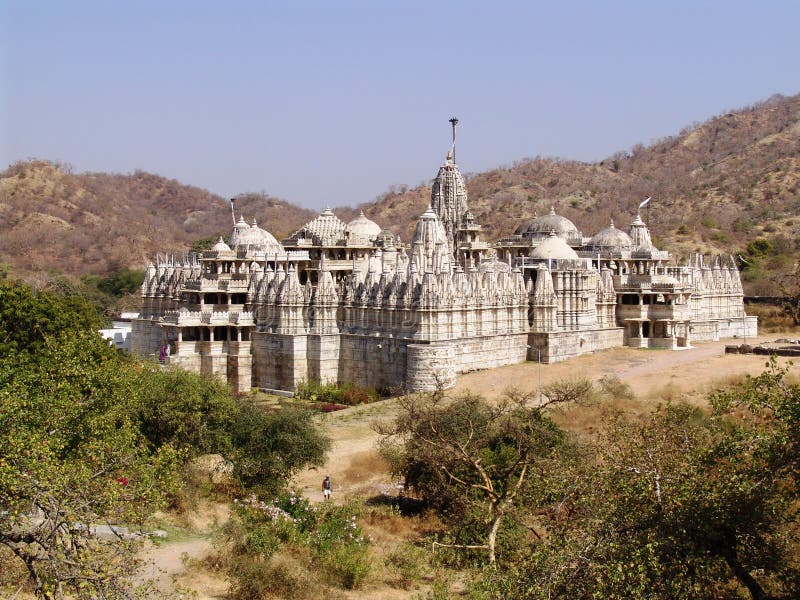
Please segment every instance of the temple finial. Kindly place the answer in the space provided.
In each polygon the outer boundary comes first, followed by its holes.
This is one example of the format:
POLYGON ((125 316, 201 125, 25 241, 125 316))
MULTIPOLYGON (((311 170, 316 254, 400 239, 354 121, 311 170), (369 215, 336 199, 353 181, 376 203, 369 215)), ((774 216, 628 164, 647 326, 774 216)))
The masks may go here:
POLYGON ((452 127, 452 143, 451 150, 452 160, 455 165, 455 161, 456 163, 455 156, 456 132, 457 125, 459 121, 457 117, 452 117, 449 121, 452 127))

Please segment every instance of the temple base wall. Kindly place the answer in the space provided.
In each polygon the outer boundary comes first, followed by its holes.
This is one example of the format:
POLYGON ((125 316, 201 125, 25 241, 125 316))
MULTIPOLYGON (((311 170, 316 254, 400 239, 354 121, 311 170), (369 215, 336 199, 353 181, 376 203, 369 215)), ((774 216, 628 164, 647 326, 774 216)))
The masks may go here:
POLYGON ((148 319, 134 319, 131 323, 131 352, 136 355, 154 358, 158 358, 159 349, 163 341, 163 331, 158 322, 148 319))
POLYGON ((338 381, 342 383, 351 383, 358 386, 383 390, 402 390, 405 384, 405 374, 407 362, 407 348, 411 342, 410 340, 379 336, 369 336, 353 334, 341 334, 341 346, 338 370, 338 381))
POLYGON ((429 344, 409 344, 408 349, 408 365, 405 381, 406 389, 410 391, 431 391, 440 387, 444 389, 454 386, 457 374, 524 362, 526 358, 528 333, 517 333, 433 342, 429 344))
POLYGON ((244 342, 228 342, 227 355, 227 379, 235 393, 240 394, 245 394, 250 392, 252 387, 252 364, 251 345, 249 341, 244 342))
POLYGON ((300 335, 280 334, 268 332, 252 332, 252 348, 253 382, 256 387, 266 389, 287 390, 291 391, 295 390, 298 384, 309 379, 307 355, 308 349, 308 336, 304 334, 300 335))
POLYGON ((531 361, 540 361, 546 364, 558 362, 584 354, 616 347, 623 346, 623 328, 613 327, 615 328, 567 331, 545 332, 535 332, 528 334, 528 346, 527 359, 531 361))
POLYGON ((717 341, 723 338, 755 338, 758 333, 758 316, 747 316, 743 318, 717 319, 701 321, 692 321, 690 328, 690 339, 696 341, 717 341))

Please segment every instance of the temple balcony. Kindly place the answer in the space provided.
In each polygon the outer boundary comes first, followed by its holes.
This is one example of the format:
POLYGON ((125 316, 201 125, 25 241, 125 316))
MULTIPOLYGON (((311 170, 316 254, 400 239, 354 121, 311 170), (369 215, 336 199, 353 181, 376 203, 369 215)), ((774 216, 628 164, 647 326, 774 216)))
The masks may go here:
POLYGON ((177 311, 171 311, 165 314, 162 320, 163 324, 168 325, 184 327, 188 327, 205 325, 224 326, 229 325, 250 326, 254 325, 253 315, 250 311, 236 310, 231 311, 225 310, 214 311, 210 310, 204 311, 193 311, 185 309, 177 311))
POLYGON ((180 358, 187 357, 209 355, 241 355, 246 356, 250 354, 251 350, 251 341, 237 341, 233 340, 217 341, 186 340, 178 341, 172 340, 171 345, 171 353, 167 362, 174 362, 180 364, 180 358))
POLYGON ((690 319, 690 310, 688 305, 652 304, 630 305, 618 304, 616 308, 617 320, 618 323, 628 320, 643 320, 647 321, 676 320, 681 321, 690 319))

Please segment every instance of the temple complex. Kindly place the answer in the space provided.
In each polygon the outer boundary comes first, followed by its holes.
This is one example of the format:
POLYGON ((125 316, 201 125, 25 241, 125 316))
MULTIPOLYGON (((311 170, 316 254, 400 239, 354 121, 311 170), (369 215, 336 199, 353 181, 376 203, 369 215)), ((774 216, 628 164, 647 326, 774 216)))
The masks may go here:
POLYGON ((732 258, 692 256, 686 264, 676 264, 669 252, 656 248, 639 213, 625 231, 612 224, 588 238, 569 220, 554 211, 532 218, 514 233, 491 244, 481 239, 479 226, 469 209, 466 185, 455 160, 455 128, 458 120, 453 119, 453 144, 432 185, 430 206, 420 217, 408 245, 363 214, 346 224, 328 208, 281 243, 254 221, 235 220, 229 240, 220 239, 210 251, 180 259, 160 259, 148 265, 141 290, 143 310, 132 324, 132 351, 157 356, 163 347, 170 347, 164 362, 226 379, 238 393, 253 388, 292 391, 302 381, 339 382, 386 390, 428 390, 453 384, 458 373, 532 360, 549 363, 621 345, 676 350, 690 347, 693 340, 756 336, 758 319, 745 314, 740 276, 732 258))

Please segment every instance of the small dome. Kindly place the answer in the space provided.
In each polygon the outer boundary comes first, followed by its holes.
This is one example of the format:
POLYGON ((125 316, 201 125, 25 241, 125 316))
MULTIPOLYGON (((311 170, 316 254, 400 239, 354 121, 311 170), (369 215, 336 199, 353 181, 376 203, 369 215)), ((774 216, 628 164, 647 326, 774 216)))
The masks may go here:
POLYGON ((338 218, 330 208, 325 208, 317 217, 307 223, 290 237, 291 240, 305 239, 330 240, 338 240, 343 238, 346 227, 345 223, 338 218))
POLYGON ((590 245, 594 247, 603 248, 629 248, 633 246, 633 242, 628 234, 621 230, 617 229, 612 221, 609 227, 598 232, 595 236, 591 238, 590 245))
POLYGON ((579 237, 580 233, 574 224, 568 219, 555 213, 554 207, 551 207, 549 214, 539 217, 534 217, 528 224, 526 228, 520 228, 522 235, 529 237, 547 236, 550 232, 554 232, 559 237, 566 238, 579 237))
POLYGON ((345 228, 345 231, 350 234, 351 237, 358 237, 373 240, 381 234, 381 229, 379 225, 365 216, 363 210, 362 210, 357 218, 349 222, 345 228))
POLYGON ((248 225, 242 216, 235 226, 231 236, 231 245, 234 247, 242 246, 274 253, 274 252, 283 253, 283 248, 273 235, 258 226, 254 218, 252 225, 248 225))
POLYGON ((540 244, 534 248, 531 254, 531 258, 542 259, 577 259, 579 258, 575 251, 561 238, 557 236, 555 232, 551 232, 548 238, 540 244))
POLYGON ((230 252, 231 248, 226 244, 221 236, 217 242, 211 249, 212 251, 217 252, 230 252))

